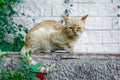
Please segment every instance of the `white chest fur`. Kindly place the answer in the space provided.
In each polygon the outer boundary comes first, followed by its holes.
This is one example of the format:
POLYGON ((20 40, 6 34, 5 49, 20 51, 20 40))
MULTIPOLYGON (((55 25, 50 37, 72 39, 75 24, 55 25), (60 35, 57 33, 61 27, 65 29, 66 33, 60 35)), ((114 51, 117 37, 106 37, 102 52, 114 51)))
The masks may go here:
POLYGON ((48 29, 44 27, 42 28, 40 28, 32 33, 31 36, 31 44, 33 49, 34 47, 34 50, 37 50, 41 48, 42 49, 50 47, 49 46, 49 39, 48 39, 51 33, 53 33, 55 30, 52 28, 48 29))

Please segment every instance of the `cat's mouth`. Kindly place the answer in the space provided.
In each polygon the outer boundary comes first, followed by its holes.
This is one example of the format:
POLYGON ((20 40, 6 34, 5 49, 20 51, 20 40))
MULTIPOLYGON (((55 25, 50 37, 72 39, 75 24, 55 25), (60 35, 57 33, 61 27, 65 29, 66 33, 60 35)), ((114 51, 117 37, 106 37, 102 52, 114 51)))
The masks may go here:
POLYGON ((72 37, 77 38, 79 37, 79 35, 75 35, 72 37))

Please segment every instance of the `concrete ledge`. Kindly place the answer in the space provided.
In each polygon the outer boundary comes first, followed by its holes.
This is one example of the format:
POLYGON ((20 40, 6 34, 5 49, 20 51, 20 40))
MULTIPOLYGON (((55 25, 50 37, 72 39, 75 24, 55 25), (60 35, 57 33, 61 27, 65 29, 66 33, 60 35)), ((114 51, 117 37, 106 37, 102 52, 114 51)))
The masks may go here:
MULTIPOLYGON (((70 54, 63 52, 65 53, 56 52, 58 53, 50 53, 46 54, 44 53, 39 54, 37 53, 33 55, 32 54, 33 59, 37 61, 38 63, 42 63, 43 66, 48 66, 52 64, 56 64, 56 66, 53 71, 52 73, 46 74, 46 80, 119 80, 120 78, 120 54, 91 54, 89 53, 85 54, 81 53, 77 54, 70 54)), ((11 57, 13 57, 15 60, 19 60, 19 56, 18 53, 10 53, 11 57)), ((6 58, 4 58, 5 63, 3 64, 5 65, 10 64, 10 59, 6 58)))
MULTIPOLYGON (((79 58, 87 56, 91 57, 94 56, 98 57, 96 56, 100 57, 98 56, 112 57, 120 57, 120 53, 75 53, 71 54, 73 53, 59 52, 55 52, 51 53, 33 53, 32 55, 33 57, 44 58, 50 58, 54 55, 58 55, 59 53, 59 55, 62 59, 67 58, 79 58)), ((19 52, 9 52, 8 54, 14 57, 19 57, 19 52)), ((3 52, 4 55, 6 52, 3 52)))

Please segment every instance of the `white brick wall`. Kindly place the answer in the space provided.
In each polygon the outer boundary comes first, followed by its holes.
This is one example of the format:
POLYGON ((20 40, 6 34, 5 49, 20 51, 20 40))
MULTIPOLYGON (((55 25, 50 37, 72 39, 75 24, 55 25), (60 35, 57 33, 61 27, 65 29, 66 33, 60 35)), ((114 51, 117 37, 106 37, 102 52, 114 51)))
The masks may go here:
POLYGON ((36 24, 44 20, 51 19, 56 20, 58 21, 62 19, 61 16, 62 15, 64 14, 64 10, 69 7, 70 4, 73 4, 73 8, 72 6, 71 9, 70 17, 80 17, 84 15, 89 14, 89 16, 86 22, 86 29, 84 33, 81 36, 74 48, 76 52, 91 52, 114 53, 119 53, 120 51, 120 18, 116 17, 117 14, 120 13, 120 10, 117 9, 117 6, 120 2, 120 0, 69 0, 70 2, 69 4, 65 4, 64 1, 65 0, 23 0, 22 3, 16 6, 15 9, 20 13, 24 12, 26 15, 30 15, 31 17, 31 18, 35 19, 35 22, 34 22, 29 18, 27 18, 21 15, 18 17, 15 16, 14 19, 16 21, 19 23, 23 24, 25 26, 30 29, 32 27, 36 24))

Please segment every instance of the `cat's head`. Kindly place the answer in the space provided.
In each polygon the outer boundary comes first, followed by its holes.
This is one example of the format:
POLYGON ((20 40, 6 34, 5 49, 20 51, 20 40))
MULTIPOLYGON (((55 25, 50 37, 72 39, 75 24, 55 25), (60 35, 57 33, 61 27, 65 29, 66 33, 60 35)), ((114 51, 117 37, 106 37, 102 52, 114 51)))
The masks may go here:
POLYGON ((66 34, 70 37, 79 37, 80 33, 82 33, 83 32, 85 28, 84 27, 85 21, 88 16, 89 15, 85 15, 85 16, 80 17, 82 18, 76 19, 78 18, 74 19, 76 18, 71 18, 71 19, 66 16, 62 16, 65 22, 65 30, 64 30, 66 34))

